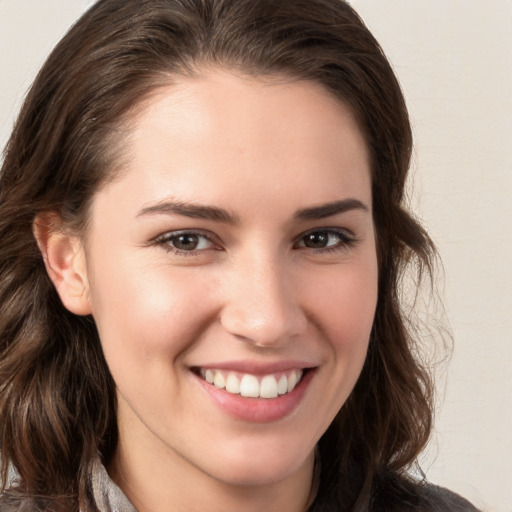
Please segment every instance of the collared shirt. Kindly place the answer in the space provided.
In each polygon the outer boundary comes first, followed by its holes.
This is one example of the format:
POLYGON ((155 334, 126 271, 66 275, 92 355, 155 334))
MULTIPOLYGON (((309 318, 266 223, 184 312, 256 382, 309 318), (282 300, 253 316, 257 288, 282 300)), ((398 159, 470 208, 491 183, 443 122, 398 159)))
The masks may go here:
POLYGON ((123 492, 111 479, 99 458, 94 461, 93 470, 91 476, 91 486, 93 495, 98 509, 103 512, 137 512, 135 508, 131 503, 123 492))
MULTIPOLYGON (((380 510, 436 512, 480 512, 474 506, 462 497, 443 488, 428 484, 424 485, 416 485, 413 492, 406 492, 405 496, 393 489, 380 490, 382 495, 377 501, 384 499, 385 508, 375 504, 368 509, 375 510, 380 510), (390 500, 394 504, 390 506, 390 500)), ((102 512, 138 512, 123 492, 112 480, 98 457, 93 463, 90 479, 91 490, 97 509, 102 512)), ((0 512, 32 512, 36 509, 40 510, 39 506, 35 507, 33 499, 28 497, 24 498, 8 492, 0 497, 0 512)), ((310 504, 315 498, 319 482, 319 466, 318 462, 315 466, 315 473, 310 500, 310 504)), ((11 470, 9 480, 15 480, 17 475, 11 470)))

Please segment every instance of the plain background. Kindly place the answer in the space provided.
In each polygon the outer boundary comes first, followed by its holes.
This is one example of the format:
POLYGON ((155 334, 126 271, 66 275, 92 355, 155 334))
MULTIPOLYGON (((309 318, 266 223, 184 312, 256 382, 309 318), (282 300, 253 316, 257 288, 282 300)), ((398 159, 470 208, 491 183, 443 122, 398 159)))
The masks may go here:
MULTIPOLYGON (((454 349, 446 377, 440 379, 440 400, 434 439, 422 460, 423 468, 430 480, 459 492, 487 511, 512 512, 512 148, 512 0, 352 0, 353 4, 380 42, 398 74, 408 102, 415 135, 412 201, 414 208, 429 228, 443 258, 445 279, 439 284, 444 296, 446 312, 454 337, 454 349)), ((23 97, 36 72, 53 46, 84 9, 91 4, 91 0, 0 0, 0 147, 4 146, 23 97)))

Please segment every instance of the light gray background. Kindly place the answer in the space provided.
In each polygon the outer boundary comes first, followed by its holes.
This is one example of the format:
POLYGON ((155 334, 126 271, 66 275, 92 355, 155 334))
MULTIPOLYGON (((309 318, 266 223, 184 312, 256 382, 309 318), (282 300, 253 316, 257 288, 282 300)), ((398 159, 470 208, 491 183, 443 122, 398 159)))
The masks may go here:
MULTIPOLYGON (((447 314, 454 334, 455 346, 446 384, 441 378, 441 396, 434 439, 423 460, 423 468, 431 480, 463 494, 486 511, 512 512, 512 136, 512 0, 352 0, 353 4, 379 40, 394 66, 406 93, 416 137, 412 202, 438 244, 445 266, 444 294, 447 314)), ((0 0, 0 146, 4 146, 25 92, 44 59, 69 26, 91 2, 86 0, 0 0)))

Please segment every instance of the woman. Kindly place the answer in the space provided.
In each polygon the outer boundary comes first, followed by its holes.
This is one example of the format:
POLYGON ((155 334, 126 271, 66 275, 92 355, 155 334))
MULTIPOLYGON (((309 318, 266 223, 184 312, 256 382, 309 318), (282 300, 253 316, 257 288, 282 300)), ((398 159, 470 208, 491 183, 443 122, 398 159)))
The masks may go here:
POLYGON ((431 431, 432 386, 427 370, 417 361, 414 338, 400 308, 400 278, 408 264, 420 273, 430 271, 435 249, 426 233, 402 206, 412 142, 407 112, 398 83, 379 46, 352 9, 340 0, 100 0, 79 20, 52 53, 32 87, 7 148, 0 180, 0 318, 1 362, 0 419, 4 491, 0 510, 223 510, 309 511, 368 510, 475 510, 462 498, 407 476, 431 431))

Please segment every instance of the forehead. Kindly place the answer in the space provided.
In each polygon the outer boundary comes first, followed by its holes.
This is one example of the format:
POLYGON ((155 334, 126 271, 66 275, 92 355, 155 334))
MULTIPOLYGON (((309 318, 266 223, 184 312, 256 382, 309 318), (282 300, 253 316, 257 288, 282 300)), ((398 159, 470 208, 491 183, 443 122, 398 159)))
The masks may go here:
POLYGON ((168 86, 160 88, 141 104, 126 127, 129 134, 124 143, 124 172, 121 181, 138 190, 141 201, 154 201, 168 197, 212 203, 231 201, 234 207, 247 205, 265 193, 265 200, 279 203, 285 196, 303 200, 306 194, 312 195, 309 202, 327 202, 357 193, 367 195, 362 199, 371 204, 369 162, 365 140, 350 109, 319 84, 308 81, 291 81, 282 77, 250 77, 217 70, 197 77, 180 79, 168 86))

